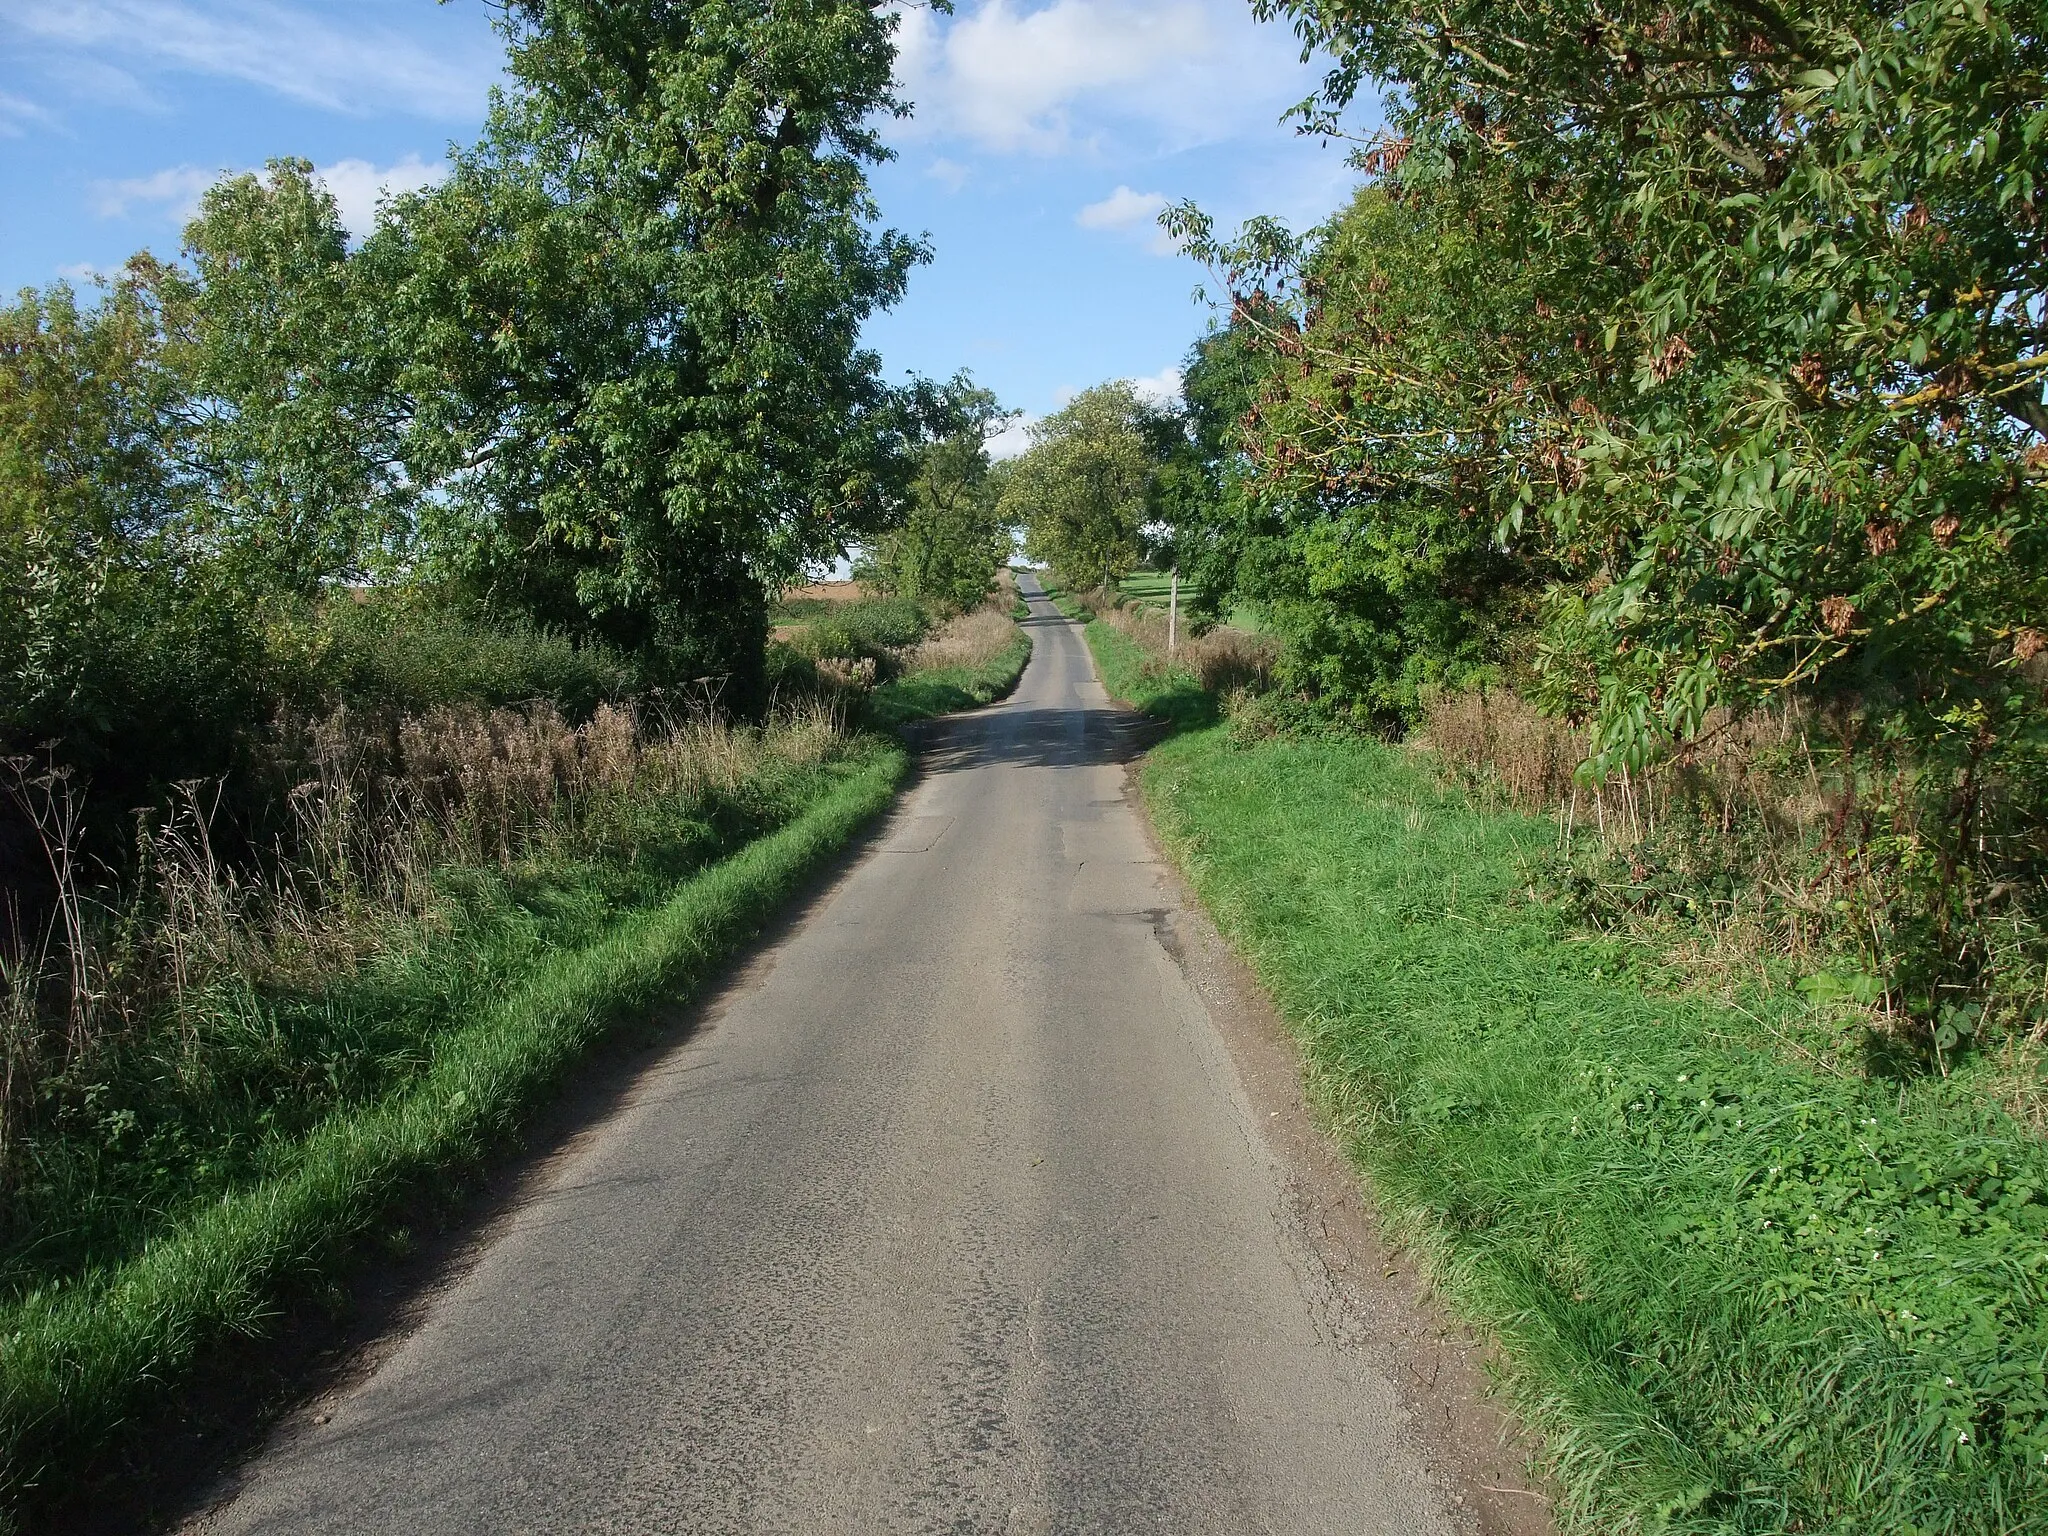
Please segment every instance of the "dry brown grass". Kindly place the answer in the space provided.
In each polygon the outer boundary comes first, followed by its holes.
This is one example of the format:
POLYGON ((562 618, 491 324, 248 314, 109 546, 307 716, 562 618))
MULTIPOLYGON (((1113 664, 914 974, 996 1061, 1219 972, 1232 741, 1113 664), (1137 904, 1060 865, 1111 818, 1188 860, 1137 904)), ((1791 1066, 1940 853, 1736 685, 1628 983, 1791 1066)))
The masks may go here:
POLYGON ((1816 721, 1795 706, 1735 719, 1720 714, 1685 750, 1636 773, 1624 771, 1598 782, 1586 782, 1576 774, 1588 748, 1587 733, 1541 713, 1512 692, 1474 690, 1440 695, 1427 703, 1420 744, 1436 752, 1447 765, 1480 781, 1523 810, 1556 812, 1568 836, 1587 826, 1614 847, 1638 844, 1678 807, 1695 820, 1704 808, 1728 836, 1742 826, 1763 831, 1776 841, 1806 845, 1841 809, 1841 792, 1825 784, 1810 744, 1816 721))
POLYGON ((1525 810, 1549 810, 1574 791, 1573 773, 1585 754, 1585 734, 1538 712, 1514 693, 1473 691, 1439 695, 1427 705, 1424 739, 1446 762, 1470 771, 1487 770, 1512 803, 1525 810))
POLYGON ((1246 689, 1261 690, 1269 686, 1279 652, 1276 641, 1227 626, 1216 626, 1198 634, 1190 633, 1192 626, 1183 619, 1176 645, 1169 656, 1167 645, 1169 626, 1167 614, 1151 607, 1103 605, 1095 609, 1099 617, 1128 636, 1162 665, 1183 668, 1194 675, 1204 690, 1221 696, 1246 689))
POLYGON ((1009 611, 1015 600, 1013 595, 1000 593, 982 606, 952 619, 910 651, 905 662, 907 671, 986 667, 1015 643, 1019 630, 1009 611))
POLYGON ((733 793, 772 762, 798 766, 824 761, 842 740, 840 712, 814 701, 784 712, 765 727, 735 726, 706 713, 642 716, 629 706, 602 705, 587 723, 572 727, 551 704, 519 709, 440 708, 390 727, 342 711, 279 731, 268 768, 281 787, 285 819, 260 859, 223 857, 217 834, 218 788, 202 783, 181 784, 169 805, 139 821, 135 878, 122 890, 93 889, 79 863, 81 800, 68 776, 10 761, 11 791, 42 834, 57 890, 46 923, 28 926, 0 955, 0 1184, 20 1113, 42 1079, 137 1031, 180 1018, 195 991, 318 983, 438 921, 440 869, 499 866, 610 835, 634 805, 658 798, 702 802, 733 793))
POLYGON ((1424 730, 1416 743, 1471 789, 1556 820, 1562 850, 1601 920, 1651 946, 1695 985, 1730 998, 1754 981, 1759 955, 1816 962, 1840 940, 1835 905, 1863 875, 1852 861, 1827 855, 1828 833, 1842 812, 1841 791, 1826 784, 1810 748, 1813 718, 1793 707, 1736 720, 1721 716, 1685 751, 1643 769, 1589 781, 1577 773, 1589 746, 1584 732, 1543 714, 1511 691, 1443 693, 1426 704, 1424 730))

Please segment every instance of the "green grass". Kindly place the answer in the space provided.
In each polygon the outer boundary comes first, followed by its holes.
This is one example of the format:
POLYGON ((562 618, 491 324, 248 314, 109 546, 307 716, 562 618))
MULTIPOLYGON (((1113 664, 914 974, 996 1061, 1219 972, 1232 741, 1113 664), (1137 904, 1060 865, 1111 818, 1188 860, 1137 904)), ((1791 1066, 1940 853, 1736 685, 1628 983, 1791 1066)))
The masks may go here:
POLYGON ((1016 684, 1030 658, 1032 645, 1028 634, 1021 632, 1006 650, 982 667, 932 668, 912 672, 875 689, 867 698, 867 719, 878 726, 894 727, 919 719, 984 705, 1005 696, 1016 684))
MULTIPOLYGON (((330 1023, 335 1048, 326 1065, 361 1078, 312 1124, 261 1121, 262 1098, 250 1101, 251 1122, 187 1168, 180 1195, 156 1210, 130 1200, 128 1224, 108 1223, 100 1245, 46 1244, 10 1255, 12 1288, 0 1313, 0 1487, 18 1507, 81 1477, 120 1435, 144 1432, 211 1348, 231 1336, 259 1334, 295 1302, 329 1293, 406 1201, 484 1166, 567 1069, 609 1026, 701 985, 813 868, 889 802, 908 762, 898 745, 864 737, 838 759, 783 781, 755 821, 733 820, 677 857, 695 871, 615 869, 596 859, 541 868, 474 891, 454 933, 298 1009, 330 1023)), ((254 1038, 307 1027, 307 1020, 247 998, 254 1038)), ((219 1131, 218 1113, 193 1125, 219 1131)))
POLYGON ((361 602, 345 599, 327 603, 298 623, 280 626, 270 637, 276 669, 303 674, 290 688, 306 702, 418 714, 437 705, 454 703, 507 704, 542 698, 554 700, 572 719, 587 716, 599 701, 631 696, 638 682, 631 659, 600 644, 581 642, 503 616, 468 615, 396 591, 361 602))
MULTIPOLYGON (((1172 596, 1172 580, 1170 575, 1151 571, 1138 571, 1126 576, 1118 584, 1119 591, 1126 599, 1166 606, 1172 596)), ((1201 589, 1191 581, 1182 579, 1179 585, 1179 599, 1184 609, 1199 597, 1201 589)))
POLYGON ((1298 1032, 1312 1085, 1397 1233, 1423 1250, 1452 1305, 1499 1336, 1514 1400, 1543 1437, 1568 1527, 1609 1532, 2013 1532, 2048 1529, 2048 1150, 1963 1077, 1886 1080, 1820 1066, 1845 1021, 1762 983, 1736 1006, 1691 993, 1649 953, 1577 932, 1535 891, 1554 838, 1547 822, 1479 807, 1400 750, 1360 741, 1277 741, 1241 748, 1221 730, 1184 735, 1155 750, 1144 771, 1145 792, 1165 842, 1298 1032))
POLYGON ((1083 631, 1106 691, 1138 711, 1184 730, 1215 723, 1219 712, 1216 697, 1202 689, 1194 675, 1181 667, 1165 665, 1124 633, 1101 619, 1088 621, 1083 631))

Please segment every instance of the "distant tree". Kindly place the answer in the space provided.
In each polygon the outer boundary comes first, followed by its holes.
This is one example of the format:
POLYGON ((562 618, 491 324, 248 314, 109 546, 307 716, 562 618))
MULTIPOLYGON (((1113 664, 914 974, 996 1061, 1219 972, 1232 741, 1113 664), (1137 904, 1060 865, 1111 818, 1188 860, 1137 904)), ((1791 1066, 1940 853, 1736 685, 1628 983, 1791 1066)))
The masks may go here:
POLYGON ((1270 360, 1233 324, 1204 335, 1190 350, 1183 367, 1180 431, 1155 479, 1152 497, 1153 536, 1151 553, 1154 563, 1178 571, 1193 582, 1196 602, 1206 611, 1219 612, 1237 590, 1247 540, 1255 532, 1258 513, 1246 503, 1245 420, 1271 370, 1270 360))
POLYGON ((1007 562, 1013 549, 1012 525, 999 513, 999 482, 992 469, 986 443, 991 432, 1010 418, 990 391, 974 388, 963 375, 939 393, 936 432, 921 448, 901 523, 875 541, 856 572, 887 593, 927 600, 958 612, 975 607, 987 594, 997 567, 1007 562))
POLYGON ((1029 551, 1071 579, 1111 584, 1138 564, 1144 554, 1143 533, 1150 513, 1155 474, 1165 459, 1173 428, 1164 423, 1165 414, 1145 400, 1129 381, 1119 380, 1084 391, 1061 410, 1030 427, 1031 447, 1016 462, 999 503, 1004 515, 1024 525, 1029 551))

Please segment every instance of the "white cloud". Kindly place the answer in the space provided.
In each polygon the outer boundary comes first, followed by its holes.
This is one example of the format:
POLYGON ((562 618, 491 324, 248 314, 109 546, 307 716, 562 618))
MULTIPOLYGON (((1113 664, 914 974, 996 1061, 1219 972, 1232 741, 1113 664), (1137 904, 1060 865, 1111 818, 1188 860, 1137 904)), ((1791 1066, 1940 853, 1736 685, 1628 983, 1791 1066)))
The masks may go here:
MULTIPOLYGON (((379 197, 430 187, 446 176, 445 164, 424 162, 415 152, 383 170, 360 158, 347 158, 314 172, 335 199, 343 225, 358 239, 373 229, 379 197)), ((94 183, 95 206, 102 217, 126 217, 139 208, 157 209, 168 221, 181 226, 197 214, 203 193, 219 178, 239 173, 231 169, 209 171, 183 164, 134 179, 94 183)))
POLYGON ((1102 230, 1128 230, 1135 226, 1151 224, 1166 205, 1166 198, 1160 193, 1139 193, 1124 185, 1119 185, 1109 196, 1101 201, 1084 206, 1076 215, 1076 223, 1084 228, 1102 230))
POLYGON ((478 115, 502 61, 495 47, 432 48, 419 38, 387 27, 364 24, 342 6, 313 11, 266 0, 68 0, 0 0, 0 25, 47 55, 52 69, 83 61, 103 67, 113 55, 140 67, 191 72, 241 80, 319 107, 356 113, 395 109, 438 118, 466 119, 478 115))
POLYGON ((1026 414, 1013 419, 1004 429, 987 440, 987 448, 992 460, 1004 460, 1021 456, 1030 446, 1029 429, 1040 418, 1026 414))
MULTIPOLYGON (((1169 365, 1156 374, 1127 380, 1140 396, 1156 405, 1177 408, 1182 404, 1182 374, 1180 368, 1169 365)), ((988 439, 988 450, 992 459, 1001 460, 1021 456, 1031 445, 1030 430, 1045 418, 1041 415, 1025 413, 1012 419, 1002 432, 988 439)), ((1082 391, 1072 386, 1061 386, 1053 391, 1054 407, 1063 408, 1072 402, 1082 391)))
POLYGON ((1153 375, 1133 378, 1129 381, 1140 396, 1162 407, 1180 407, 1183 399, 1183 375, 1178 367, 1170 365, 1153 375))
POLYGON ((950 159, 942 157, 933 161, 927 168, 924 174, 944 186, 949 193, 959 193, 971 173, 969 168, 950 159))
POLYGON ((1299 91, 1299 63, 1283 28, 1262 28, 1246 44, 1240 0, 1058 0, 1035 10, 1022 9, 1016 0, 985 0, 947 20, 923 7, 899 11, 898 84, 917 112, 906 133, 961 137, 993 150, 1056 153, 1098 141, 1106 123, 1135 124, 1182 147, 1212 140, 1242 127, 1250 114, 1270 121, 1299 91))
POLYGON ((315 171, 335 199, 344 225, 360 240, 374 228, 376 208, 381 197, 426 189, 440 182, 448 174, 445 163, 426 163, 415 153, 382 170, 363 159, 349 158, 315 171))
POLYGON ((57 269, 57 275, 77 287, 88 287, 103 283, 112 283, 119 275, 118 269, 108 268, 87 262, 60 265, 57 269))
POLYGON ((1153 255, 1168 256, 1179 253, 1180 243, 1158 225, 1157 220, 1167 203, 1165 196, 1156 192, 1140 193, 1120 184, 1106 199, 1083 207, 1076 215, 1076 223, 1086 229, 1117 232, 1143 237, 1146 249, 1153 255))
POLYGON ((221 173, 206 171, 186 164, 161 170, 145 177, 95 182, 92 187, 96 210, 103 218, 127 217, 135 205, 140 204, 166 210, 173 221, 182 224, 196 214, 201 196, 221 173))
POLYGON ((0 90, 0 137, 20 137, 28 125, 50 122, 50 114, 34 102, 0 90))

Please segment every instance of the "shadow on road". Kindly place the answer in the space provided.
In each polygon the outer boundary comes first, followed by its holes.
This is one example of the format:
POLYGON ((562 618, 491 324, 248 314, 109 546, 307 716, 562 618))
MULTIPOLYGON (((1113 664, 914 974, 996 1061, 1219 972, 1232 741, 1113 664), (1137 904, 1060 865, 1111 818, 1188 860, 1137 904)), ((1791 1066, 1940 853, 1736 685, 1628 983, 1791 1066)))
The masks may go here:
POLYGON ((1144 749, 1149 734, 1137 718, 1115 708, 1012 706, 929 722, 919 743, 925 774, 943 774, 993 766, 1072 768, 1125 763, 1144 749))

